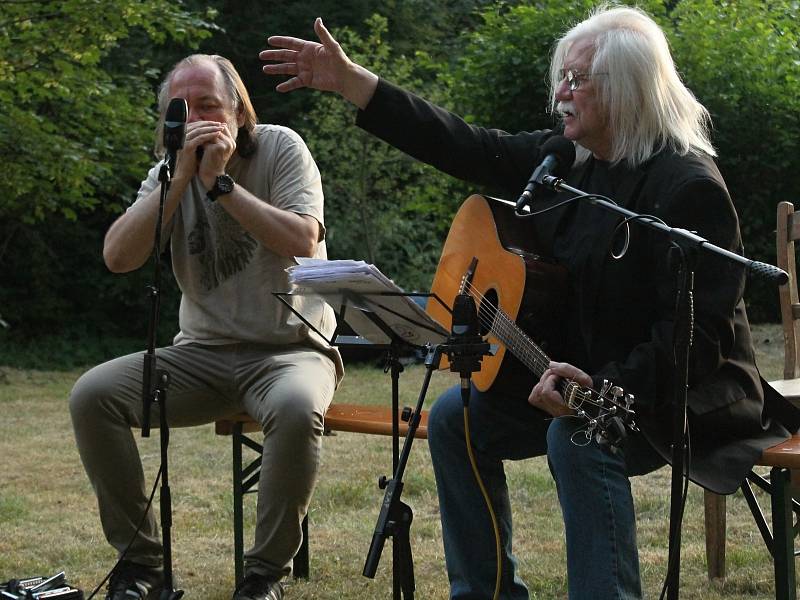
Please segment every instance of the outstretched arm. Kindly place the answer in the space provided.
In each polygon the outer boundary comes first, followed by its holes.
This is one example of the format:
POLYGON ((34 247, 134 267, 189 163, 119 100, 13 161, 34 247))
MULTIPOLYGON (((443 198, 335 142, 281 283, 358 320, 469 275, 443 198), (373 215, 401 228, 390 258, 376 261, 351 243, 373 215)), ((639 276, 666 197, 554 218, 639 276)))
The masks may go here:
POLYGON ((267 39, 269 45, 281 49, 270 49, 261 51, 259 57, 262 61, 276 63, 263 65, 263 73, 270 75, 291 75, 289 79, 277 85, 276 90, 280 92, 288 92, 305 87, 323 91, 334 91, 362 110, 366 107, 373 95, 378 82, 378 76, 361 66, 351 61, 323 24, 321 18, 317 18, 314 25, 315 31, 321 43, 314 42, 286 36, 272 36, 267 39))

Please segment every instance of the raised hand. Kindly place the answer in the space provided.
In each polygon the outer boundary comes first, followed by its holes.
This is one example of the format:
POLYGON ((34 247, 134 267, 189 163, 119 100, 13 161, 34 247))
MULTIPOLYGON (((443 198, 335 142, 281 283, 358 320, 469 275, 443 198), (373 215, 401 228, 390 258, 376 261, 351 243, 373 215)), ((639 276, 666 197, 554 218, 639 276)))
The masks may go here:
POLYGON ((323 24, 321 18, 317 18, 314 24, 315 31, 321 43, 285 36, 272 36, 268 38, 268 44, 280 49, 271 49, 260 51, 259 58, 263 61, 277 64, 267 64, 262 67, 264 73, 270 75, 291 75, 289 79, 277 85, 276 90, 280 92, 288 92, 305 87, 323 91, 332 91, 338 93, 359 107, 364 108, 369 101, 377 84, 377 76, 351 61, 323 24))
POLYGON ((286 36, 272 36, 267 39, 269 45, 283 49, 267 50, 260 52, 259 58, 264 61, 269 61, 279 63, 262 66, 264 73, 271 75, 293 75, 290 79, 276 86, 277 91, 287 92, 304 87, 325 91, 341 92, 343 83, 350 61, 340 46, 323 25, 321 18, 317 18, 314 25, 315 32, 322 43, 314 42, 286 36))

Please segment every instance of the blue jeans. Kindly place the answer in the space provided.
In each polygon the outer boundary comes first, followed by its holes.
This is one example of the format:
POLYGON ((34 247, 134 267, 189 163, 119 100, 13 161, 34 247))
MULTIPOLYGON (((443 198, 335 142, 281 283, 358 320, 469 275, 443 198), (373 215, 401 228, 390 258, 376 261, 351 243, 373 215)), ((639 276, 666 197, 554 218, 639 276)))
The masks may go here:
MULTIPOLYGON (((649 472, 663 465, 663 461, 641 436, 631 434, 621 450, 614 453, 592 441, 589 445, 577 445, 572 441, 574 432, 584 425, 574 417, 551 418, 528 404, 525 397, 504 397, 479 392, 473 387, 470 402, 470 431, 479 470, 498 518, 501 534, 503 569, 500 597, 505 600, 528 600, 528 590, 516 573, 516 562, 512 549, 512 516, 502 460, 517 460, 547 454, 549 466, 556 484, 565 526, 569 593, 570 600, 626 600, 641 597, 634 507, 628 477, 649 472)), ((454 387, 443 394, 432 407, 428 424, 429 446, 436 478, 443 529, 443 539, 452 600, 486 600, 492 597, 496 574, 495 542, 489 515, 469 463, 464 439, 463 408, 459 387, 454 387)))

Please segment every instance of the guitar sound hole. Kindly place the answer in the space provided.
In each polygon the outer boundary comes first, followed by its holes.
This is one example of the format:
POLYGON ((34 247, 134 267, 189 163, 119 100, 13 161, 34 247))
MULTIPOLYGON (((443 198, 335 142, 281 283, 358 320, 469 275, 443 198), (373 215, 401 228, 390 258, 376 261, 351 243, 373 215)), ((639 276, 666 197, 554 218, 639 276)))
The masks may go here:
POLYGON ((484 296, 480 303, 478 312, 480 327, 480 332, 481 336, 485 336, 490 331, 497 313, 498 303, 498 295, 496 289, 490 289, 484 292, 484 296))

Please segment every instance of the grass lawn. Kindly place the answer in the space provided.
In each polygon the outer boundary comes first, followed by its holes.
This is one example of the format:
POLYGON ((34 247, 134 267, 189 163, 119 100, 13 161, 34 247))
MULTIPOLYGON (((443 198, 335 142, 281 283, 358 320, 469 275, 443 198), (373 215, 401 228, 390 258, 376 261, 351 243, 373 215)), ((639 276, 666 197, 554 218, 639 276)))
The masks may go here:
MULTIPOLYGON (((0 408, 4 416, 0 446, 5 483, 0 488, 0 580, 65 571, 69 582, 89 593, 116 560, 100 529, 95 501, 75 448, 65 399, 79 372, 24 371, 0 368, 0 408)), ((344 433, 325 438, 321 478, 310 510, 311 580, 292 582, 286 598, 359 600, 391 597, 391 542, 386 544, 375 580, 361 575, 383 494, 376 484, 378 476, 391 473, 390 438, 344 433)), ((174 514, 173 541, 174 565, 178 587, 186 591, 186 598, 229 599, 233 587, 231 463, 230 438, 217 436, 210 425, 172 431, 170 470, 174 514)), ((772 562, 740 494, 728 498, 728 577, 723 584, 706 580, 701 489, 691 485, 683 528, 681 597, 688 599, 773 598, 772 562)), ((507 464, 515 522, 515 547, 521 571, 534 599, 566 598, 563 528, 554 486, 543 458, 507 464)), ((411 532, 417 588, 416 596, 424 600, 448 598, 434 480, 425 441, 415 441, 406 473, 403 499, 415 510, 411 532)), ((666 564, 670 471, 666 468, 633 481, 638 518, 639 544, 646 597, 658 598, 666 564)), ((374 366, 351 367, 335 400, 341 402, 389 404, 390 376, 374 366)), ((767 379, 781 376, 782 340, 777 326, 754 327, 762 369, 767 379)), ((413 365, 400 376, 401 402, 414 405, 425 369, 413 365)), ((150 439, 137 438, 150 482, 160 462, 157 432, 150 439)), ((444 388, 456 382, 454 374, 435 373, 428 396, 428 406, 444 388)), ((246 499, 246 523, 252 522, 255 497, 246 499)))

